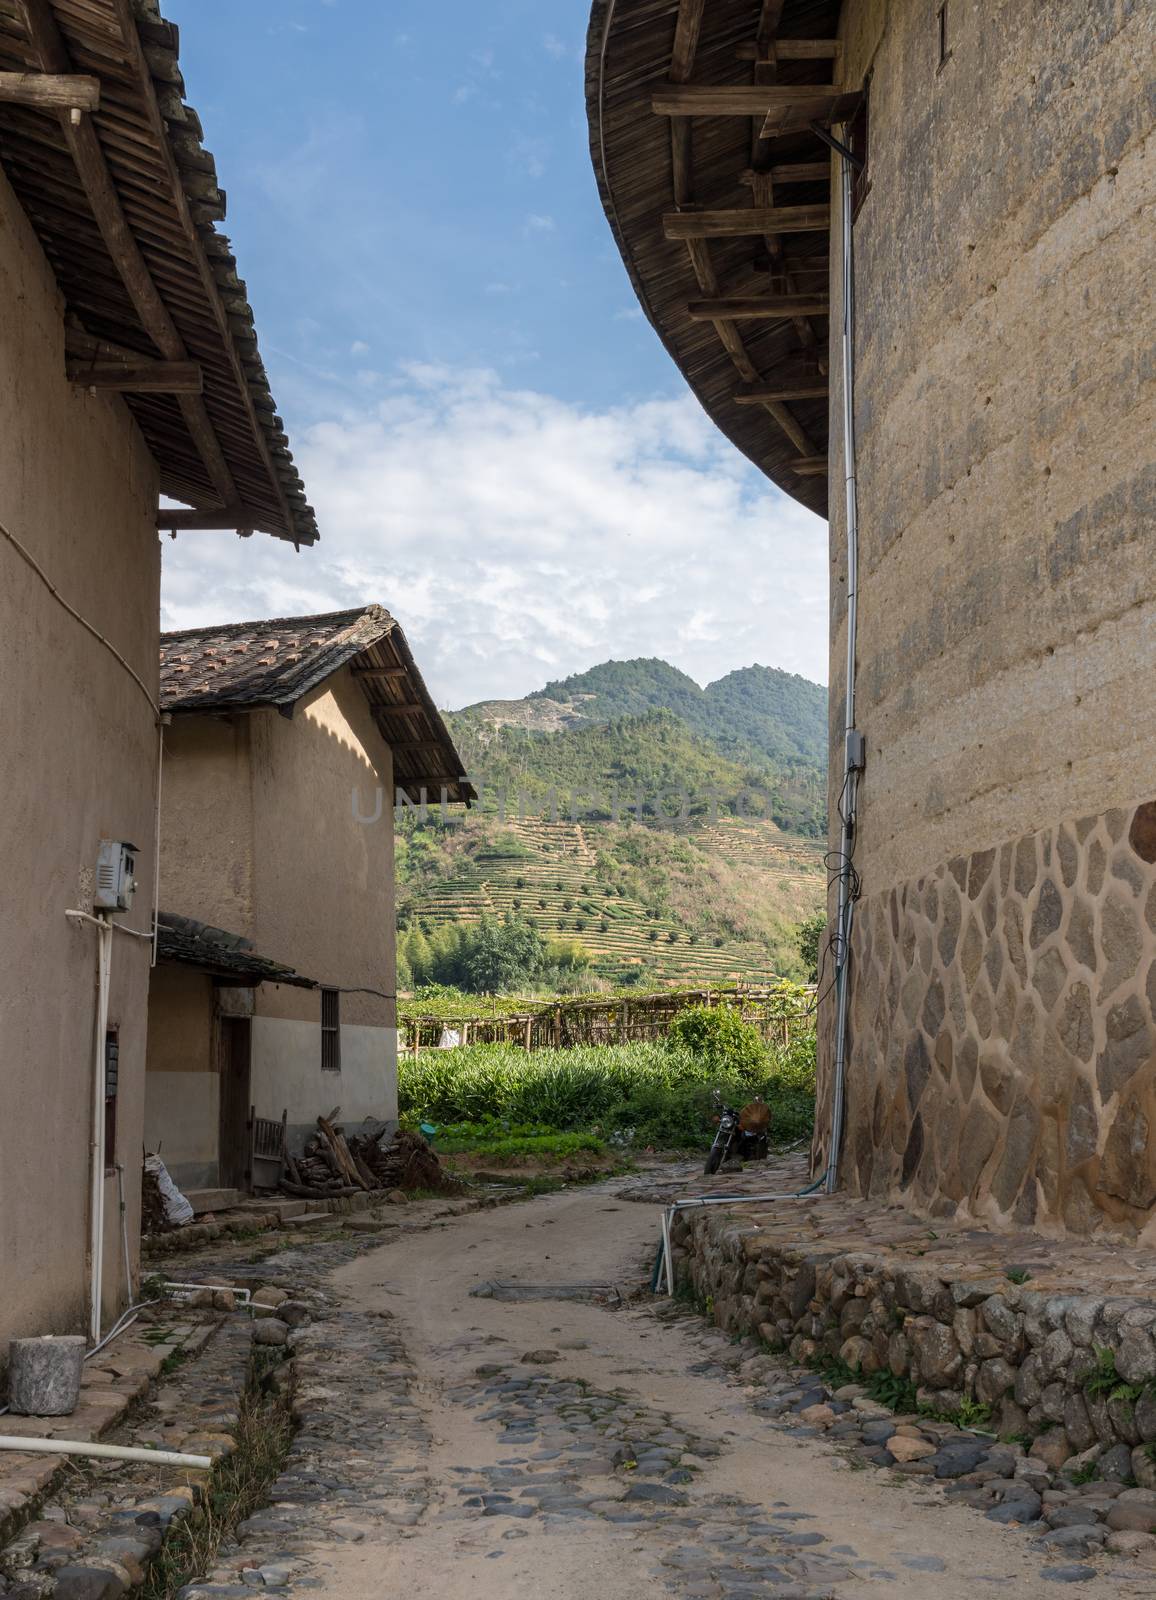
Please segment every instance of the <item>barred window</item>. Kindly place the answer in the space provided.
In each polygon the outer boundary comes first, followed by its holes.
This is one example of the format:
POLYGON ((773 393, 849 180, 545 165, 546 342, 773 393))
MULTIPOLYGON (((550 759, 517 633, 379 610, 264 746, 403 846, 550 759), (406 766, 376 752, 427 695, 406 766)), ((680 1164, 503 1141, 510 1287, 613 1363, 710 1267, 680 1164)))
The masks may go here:
POLYGON ((117 1030, 109 1030, 105 1037, 105 1101, 104 1106, 105 1128, 105 1170, 113 1170, 116 1163, 117 1107, 119 1061, 119 1043, 117 1030))
POLYGON ((335 989, 321 989, 321 1067, 323 1071, 340 1071, 340 992, 335 989))

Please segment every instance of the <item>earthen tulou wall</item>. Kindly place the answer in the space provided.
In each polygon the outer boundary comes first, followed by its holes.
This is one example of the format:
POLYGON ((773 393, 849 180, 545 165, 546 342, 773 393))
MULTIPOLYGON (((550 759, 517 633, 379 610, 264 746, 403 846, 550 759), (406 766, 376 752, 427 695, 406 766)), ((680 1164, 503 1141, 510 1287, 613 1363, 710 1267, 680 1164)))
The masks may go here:
MULTIPOLYGON (((847 81, 870 80, 869 190, 855 221, 860 518, 857 722, 868 744, 854 861, 863 889, 855 918, 843 1180, 855 1192, 902 1196, 921 1209, 1084 1234, 1102 1226, 1141 1231, 1156 1214, 1156 528, 1156 312, 1150 282, 1156 167, 1150 87, 1156 73, 1156 21, 1148 7, 948 1, 943 59, 933 5, 848 3, 841 20, 847 81)), ((832 518, 832 800, 841 784, 847 532, 840 502, 832 518)), ((832 1071, 833 995, 823 1005, 817 1158, 823 1157, 832 1071)), ((833 439, 831 480, 842 482, 841 442, 833 439)), ((835 361, 831 415, 842 414, 835 361)))

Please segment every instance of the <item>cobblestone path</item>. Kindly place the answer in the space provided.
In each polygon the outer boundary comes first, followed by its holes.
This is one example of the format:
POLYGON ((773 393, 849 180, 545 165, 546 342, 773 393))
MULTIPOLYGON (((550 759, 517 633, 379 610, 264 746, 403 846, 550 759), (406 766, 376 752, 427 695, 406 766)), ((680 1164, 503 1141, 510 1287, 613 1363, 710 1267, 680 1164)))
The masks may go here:
POLYGON ((1018 1528, 995 1525, 930 1482, 852 1465, 832 1443, 761 1408, 769 1375, 751 1372, 752 1354, 696 1320, 658 1314, 648 1298, 632 1299, 655 1239, 656 1213, 603 1186, 458 1218, 444 1228, 401 1238, 333 1267, 322 1245, 263 1262, 262 1271, 314 1292, 321 1314, 297 1342, 299 1434, 271 1505, 250 1520, 212 1578, 184 1590, 185 1600, 226 1600, 262 1589, 330 1600, 590 1600, 636 1600, 642 1590, 693 1600, 870 1596, 949 1600, 985 1593, 1046 1597, 1067 1586, 1089 1599, 1156 1594, 1156 1574, 1103 1561, 1065 1561, 1018 1528))

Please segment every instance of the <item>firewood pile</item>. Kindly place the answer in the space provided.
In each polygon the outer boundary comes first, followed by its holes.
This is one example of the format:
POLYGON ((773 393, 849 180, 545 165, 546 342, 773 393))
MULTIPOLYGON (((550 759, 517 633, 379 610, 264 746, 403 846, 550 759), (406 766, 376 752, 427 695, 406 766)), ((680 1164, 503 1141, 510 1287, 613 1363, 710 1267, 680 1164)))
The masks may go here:
POLYGON ((383 1135, 369 1132, 351 1137, 348 1144, 359 1165, 371 1171, 377 1188, 423 1189, 443 1193, 460 1193, 464 1186, 445 1172, 436 1154, 421 1133, 399 1129, 389 1140, 383 1140, 383 1135))
POLYGON ((420 1134, 400 1131, 387 1140, 385 1123, 370 1124, 366 1131, 348 1137, 336 1123, 337 1109, 327 1117, 317 1117, 317 1132, 308 1139, 301 1155, 285 1157, 287 1176, 282 1177, 281 1188, 287 1193, 301 1198, 344 1196, 390 1188, 428 1189, 444 1193, 459 1192, 462 1186, 444 1172, 437 1156, 420 1134))

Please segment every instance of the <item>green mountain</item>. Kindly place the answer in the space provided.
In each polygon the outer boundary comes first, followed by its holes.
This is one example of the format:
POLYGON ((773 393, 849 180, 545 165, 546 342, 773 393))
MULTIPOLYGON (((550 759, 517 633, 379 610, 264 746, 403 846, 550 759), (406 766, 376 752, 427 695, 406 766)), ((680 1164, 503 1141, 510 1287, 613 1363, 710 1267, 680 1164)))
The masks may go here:
POLYGON ((654 657, 626 661, 610 661, 548 684, 519 701, 489 701, 466 708, 459 716, 477 717, 496 725, 515 725, 530 731, 556 732, 591 723, 604 724, 658 710, 671 713, 719 750, 749 764, 774 763, 825 768, 827 739, 827 689, 795 674, 757 665, 733 671, 704 689, 683 672, 654 657))
POLYGON ((758 666, 731 673, 706 688, 661 660, 612 661, 554 683, 520 700, 481 702, 446 715, 467 771, 482 788, 482 803, 463 818, 401 819, 398 838, 399 918, 403 983, 406 952, 458 926, 509 913, 532 923, 548 941, 577 941, 593 962, 593 977, 642 983, 705 982, 803 975, 793 928, 821 907, 824 897, 826 690, 797 676, 758 666))

